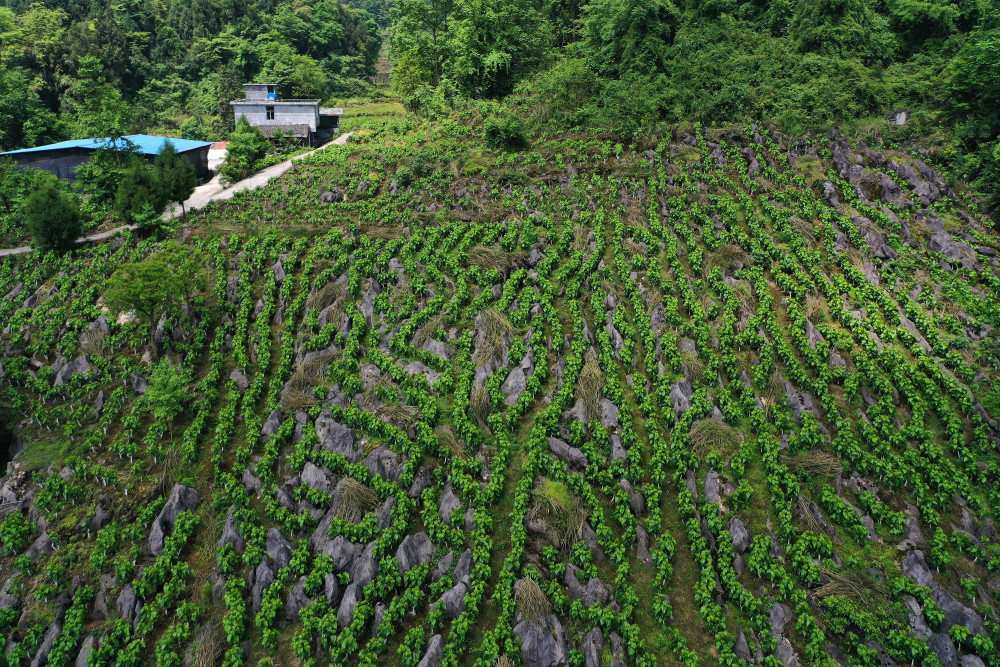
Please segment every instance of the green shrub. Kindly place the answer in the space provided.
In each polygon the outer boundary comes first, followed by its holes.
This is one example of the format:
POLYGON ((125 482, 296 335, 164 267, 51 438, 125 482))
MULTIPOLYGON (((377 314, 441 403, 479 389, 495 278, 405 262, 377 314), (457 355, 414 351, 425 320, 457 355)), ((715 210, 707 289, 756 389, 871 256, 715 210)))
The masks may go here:
POLYGON ((507 116, 503 117, 487 119, 484 125, 484 138, 487 144, 496 149, 514 151, 526 148, 528 144, 527 133, 523 122, 518 116, 507 116))
POLYGON ((40 183, 30 194, 24 203, 23 212, 28 230, 33 239, 33 246, 40 250, 67 250, 73 247, 82 230, 82 222, 80 209, 74 198, 59 187, 57 179, 46 175, 39 179, 40 183))

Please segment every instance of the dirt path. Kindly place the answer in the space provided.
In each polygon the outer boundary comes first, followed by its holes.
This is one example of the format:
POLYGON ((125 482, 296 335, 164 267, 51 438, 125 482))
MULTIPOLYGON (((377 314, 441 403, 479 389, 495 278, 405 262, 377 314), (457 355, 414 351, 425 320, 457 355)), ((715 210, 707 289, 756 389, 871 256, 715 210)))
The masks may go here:
MULTIPOLYGON (((320 147, 262 170, 253 175, 226 188, 222 186, 218 175, 206 184, 199 186, 185 203, 184 207, 188 213, 203 207, 212 201, 231 199, 237 192, 256 189, 267 184, 270 180, 284 174, 298 161, 309 155, 333 145, 345 145, 354 132, 349 132, 320 147)), ((126 225, 107 231, 79 238, 78 243, 98 242, 106 240, 123 231, 138 229, 136 225, 126 225)), ((23 246, 15 248, 0 249, 0 258, 28 254, 34 249, 30 246, 23 246)), ((164 219, 180 217, 181 205, 175 204, 165 212, 164 219)))

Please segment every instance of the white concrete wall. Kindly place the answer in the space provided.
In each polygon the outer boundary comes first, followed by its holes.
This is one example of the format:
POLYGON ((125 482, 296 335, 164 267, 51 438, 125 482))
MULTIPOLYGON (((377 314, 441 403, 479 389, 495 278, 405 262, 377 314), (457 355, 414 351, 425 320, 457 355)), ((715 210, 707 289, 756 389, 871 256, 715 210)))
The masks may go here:
POLYGON ((243 103, 237 102, 234 106, 234 113, 237 120, 243 114, 252 125, 279 124, 283 125, 298 124, 304 124, 309 126, 314 133, 318 127, 319 119, 318 104, 283 104, 279 102, 273 104, 243 103), (273 119, 267 119, 266 106, 273 106, 275 111, 273 119))

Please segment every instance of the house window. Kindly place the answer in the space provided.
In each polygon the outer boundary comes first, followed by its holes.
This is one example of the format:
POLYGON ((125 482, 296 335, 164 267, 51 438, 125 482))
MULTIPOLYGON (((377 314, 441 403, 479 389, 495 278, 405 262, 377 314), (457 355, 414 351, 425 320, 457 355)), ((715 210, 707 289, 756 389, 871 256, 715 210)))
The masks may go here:
POLYGON ((275 106, 266 106, 266 120, 274 120, 275 116, 275 106))

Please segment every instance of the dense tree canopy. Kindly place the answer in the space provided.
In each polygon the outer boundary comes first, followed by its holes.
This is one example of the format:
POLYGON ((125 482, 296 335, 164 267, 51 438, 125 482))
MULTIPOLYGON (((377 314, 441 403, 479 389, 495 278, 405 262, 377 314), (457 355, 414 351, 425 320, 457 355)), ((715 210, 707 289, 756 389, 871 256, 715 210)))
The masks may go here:
POLYGON ((410 108, 432 112, 447 95, 431 89, 454 86, 466 96, 500 98, 520 83, 538 119, 562 122, 566 127, 605 126, 627 137, 653 132, 669 123, 698 121, 717 123, 751 120, 774 122, 794 134, 842 125, 887 124, 889 115, 902 108, 912 112, 906 133, 937 137, 943 153, 951 156, 955 173, 977 179, 985 191, 996 188, 1000 178, 996 157, 1000 124, 997 73, 1000 69, 999 9, 985 0, 670 0, 540 0, 536 3, 490 3, 488 8, 473 0, 399 0, 394 7, 388 47, 397 65, 393 84, 410 108))
MULTIPOLYGON (((353 8, 336 0, 167 0, 155 3, 147 0, 110 4, 71 0, 24 1, 0 0, 0 151, 56 140, 180 128, 183 123, 185 136, 223 139, 232 124, 231 100, 241 95, 243 82, 265 79, 280 84, 283 95, 326 98, 339 92, 365 91, 381 46, 380 26, 364 8, 353 8)), ((361 4, 386 14, 386 4, 373 1, 361 4)))

